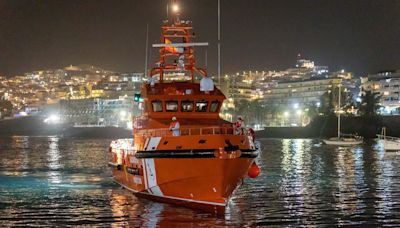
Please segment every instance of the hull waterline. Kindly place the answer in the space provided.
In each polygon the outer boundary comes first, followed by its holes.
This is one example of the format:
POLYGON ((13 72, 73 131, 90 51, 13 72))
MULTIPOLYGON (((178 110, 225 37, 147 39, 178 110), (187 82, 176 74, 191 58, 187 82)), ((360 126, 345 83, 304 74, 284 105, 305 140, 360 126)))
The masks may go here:
POLYGON ((202 211, 209 213, 214 215, 221 216, 225 215, 225 212, 226 204, 222 204, 206 202, 180 198, 164 196, 159 196, 145 192, 137 192, 136 190, 132 189, 127 186, 117 182, 121 187, 133 193, 135 196, 162 203, 171 204, 184 207, 202 211))

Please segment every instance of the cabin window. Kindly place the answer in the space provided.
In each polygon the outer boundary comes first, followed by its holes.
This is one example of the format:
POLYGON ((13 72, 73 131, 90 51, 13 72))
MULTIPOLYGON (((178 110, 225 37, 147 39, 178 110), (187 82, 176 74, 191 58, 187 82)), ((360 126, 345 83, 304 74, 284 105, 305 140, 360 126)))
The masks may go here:
POLYGON ((193 111, 193 101, 182 101, 181 104, 181 111, 184 112, 189 112, 193 111))
POLYGON ((176 112, 178 109, 178 101, 167 101, 166 104, 166 111, 169 112, 176 112))
POLYGON ((208 102, 206 101, 200 101, 196 102, 196 111, 199 112, 206 112, 207 110, 208 102))
POLYGON ((217 112, 219 107, 219 103, 221 102, 218 101, 213 101, 211 104, 210 108, 210 112, 217 112))
POLYGON ((163 111, 162 102, 160 101, 153 101, 152 104, 153 112, 161 112, 163 111))

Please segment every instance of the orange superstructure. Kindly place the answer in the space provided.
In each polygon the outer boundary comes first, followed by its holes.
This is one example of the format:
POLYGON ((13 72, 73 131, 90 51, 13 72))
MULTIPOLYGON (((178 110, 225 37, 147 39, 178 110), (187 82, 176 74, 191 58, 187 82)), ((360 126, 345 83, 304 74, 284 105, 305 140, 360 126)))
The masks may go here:
POLYGON ((162 44, 153 46, 160 48, 160 60, 150 74, 149 84, 144 84, 141 91, 142 103, 142 115, 134 118, 133 123, 133 140, 112 141, 109 153, 115 181, 138 195, 165 202, 169 202, 204 210, 219 214, 223 213, 230 196, 246 175, 258 152, 253 143, 253 136, 244 131, 238 135, 233 125, 219 117, 219 112, 225 97, 221 91, 212 84, 212 80, 208 78, 205 70, 195 66, 194 47, 197 43, 189 43, 193 37, 191 21, 180 21, 176 14, 171 23, 166 20, 162 28, 162 44), (177 124, 170 124, 174 116, 179 123, 178 134, 172 134, 171 128, 177 124), (196 72, 201 76, 200 83, 196 82, 196 72))

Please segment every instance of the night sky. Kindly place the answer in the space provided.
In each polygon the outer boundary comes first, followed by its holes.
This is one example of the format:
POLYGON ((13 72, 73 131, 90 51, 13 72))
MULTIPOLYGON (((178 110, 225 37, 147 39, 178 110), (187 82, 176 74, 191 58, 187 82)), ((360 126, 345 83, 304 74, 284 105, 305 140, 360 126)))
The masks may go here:
MULTIPOLYGON (((305 58, 313 60, 319 65, 328 65, 331 71, 344 68, 359 75, 390 69, 400 69, 400 0, 221 0, 222 73, 230 73, 242 70, 278 70, 290 67, 295 64, 297 54, 301 53, 305 58)), ((150 24, 149 43, 159 43, 161 21, 166 18, 166 0, 106 0, 0 0, 0 75, 10 76, 40 69, 57 68, 72 64, 89 64, 120 72, 131 71, 143 72, 144 66, 146 22, 150 24)), ((198 42, 209 42, 208 53, 208 68, 210 74, 216 74, 217 68, 217 0, 181 0, 182 19, 189 19, 193 21, 198 42)), ((197 62, 201 67, 205 61, 205 48, 197 51, 197 62)), ((150 64, 155 60, 157 52, 153 49, 150 64)))

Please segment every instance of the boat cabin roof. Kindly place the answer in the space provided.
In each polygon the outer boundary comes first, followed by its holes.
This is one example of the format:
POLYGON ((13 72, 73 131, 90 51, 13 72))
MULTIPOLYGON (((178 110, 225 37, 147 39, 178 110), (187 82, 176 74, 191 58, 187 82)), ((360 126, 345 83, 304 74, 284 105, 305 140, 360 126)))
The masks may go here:
POLYGON ((198 83, 186 82, 181 82, 171 81, 173 82, 169 82, 157 83, 153 85, 147 84, 144 85, 144 89, 142 89, 142 95, 143 97, 150 96, 162 95, 163 96, 168 95, 166 96, 177 95, 190 95, 194 96, 198 95, 203 96, 208 96, 212 95, 217 96, 222 96, 224 100, 225 98, 224 94, 219 90, 219 89, 214 86, 214 91, 212 91, 207 94, 205 92, 201 91, 200 90, 200 84, 198 83))

